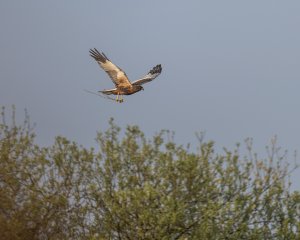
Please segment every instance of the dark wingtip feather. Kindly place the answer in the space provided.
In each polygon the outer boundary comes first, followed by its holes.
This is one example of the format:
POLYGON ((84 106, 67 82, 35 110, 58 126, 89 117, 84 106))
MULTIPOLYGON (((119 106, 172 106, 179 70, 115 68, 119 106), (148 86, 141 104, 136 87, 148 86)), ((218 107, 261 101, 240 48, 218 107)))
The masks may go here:
POLYGON ((103 51, 102 54, 109 62, 109 59, 104 53, 103 51))
POLYGON ((156 65, 155 67, 153 67, 152 71, 151 69, 149 73, 152 74, 161 73, 162 69, 161 64, 156 65))
POLYGON ((102 55, 101 54, 95 47, 94 49, 90 49, 89 52, 91 57, 93 57, 96 61, 100 61, 102 63, 106 62, 106 60, 109 60, 102 55))

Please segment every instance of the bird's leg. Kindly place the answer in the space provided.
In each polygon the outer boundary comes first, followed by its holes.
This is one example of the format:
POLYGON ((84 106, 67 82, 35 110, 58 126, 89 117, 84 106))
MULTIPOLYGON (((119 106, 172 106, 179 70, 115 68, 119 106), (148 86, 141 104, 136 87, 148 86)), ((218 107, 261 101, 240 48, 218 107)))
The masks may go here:
POLYGON ((121 102, 119 103, 123 102, 123 95, 121 95, 120 98, 119 102, 121 102))
POLYGON ((118 92, 116 99, 117 102, 119 102, 119 94, 118 92))

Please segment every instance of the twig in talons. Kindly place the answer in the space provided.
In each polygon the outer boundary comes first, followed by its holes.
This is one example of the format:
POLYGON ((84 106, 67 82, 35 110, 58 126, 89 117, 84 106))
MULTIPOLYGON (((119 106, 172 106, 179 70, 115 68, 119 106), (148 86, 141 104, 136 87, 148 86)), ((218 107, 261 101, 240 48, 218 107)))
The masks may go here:
POLYGON ((93 94, 103 98, 115 101, 117 100, 108 96, 104 95, 94 92, 86 90, 83 90, 91 94, 93 94))

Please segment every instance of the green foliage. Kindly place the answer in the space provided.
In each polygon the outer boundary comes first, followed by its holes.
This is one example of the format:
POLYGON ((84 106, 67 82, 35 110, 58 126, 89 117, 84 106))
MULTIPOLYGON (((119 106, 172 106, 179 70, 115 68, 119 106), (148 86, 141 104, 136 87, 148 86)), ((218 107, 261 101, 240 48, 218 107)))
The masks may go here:
POLYGON ((252 153, 251 140, 246 142, 249 152, 248 157, 240 156, 238 147, 232 151, 225 150, 223 154, 214 153, 214 144, 210 142, 199 142, 199 151, 195 152, 174 143, 170 131, 163 131, 148 140, 137 126, 128 126, 122 139, 120 135, 120 129, 111 119, 109 130, 97 134, 99 150, 87 149, 62 137, 57 137, 52 147, 40 147, 34 143, 34 134, 27 115, 23 124, 19 127, 15 122, 14 113, 10 126, 6 123, 3 108, 0 132, 0 239, 163 239, 300 239, 300 193, 290 191, 288 182, 289 170, 284 163, 285 157, 276 146, 276 142, 272 142, 267 159, 262 160, 252 153))

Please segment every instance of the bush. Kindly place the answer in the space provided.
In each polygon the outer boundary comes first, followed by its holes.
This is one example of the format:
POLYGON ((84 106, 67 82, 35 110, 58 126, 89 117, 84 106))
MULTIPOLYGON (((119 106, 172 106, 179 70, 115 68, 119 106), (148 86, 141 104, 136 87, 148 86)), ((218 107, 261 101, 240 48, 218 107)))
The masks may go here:
POLYGON ((281 155, 273 140, 267 159, 260 159, 252 152, 251 141, 246 142, 249 152, 248 156, 240 156, 238 146, 234 151, 225 150, 223 154, 214 153, 214 143, 199 141, 199 152, 193 152, 188 147, 178 146, 170 137, 170 131, 163 131, 148 140, 137 126, 127 126, 124 138, 120 138, 120 129, 111 119, 108 131, 98 133, 96 139, 100 149, 87 149, 63 137, 57 137, 52 147, 41 147, 34 143, 35 135, 26 114, 24 124, 18 126, 15 122, 14 113, 10 125, 6 123, 4 108, 0 128, 0 229, 2 239, 300 239, 300 194, 289 189, 288 177, 291 170, 284 163, 285 157, 281 155))

